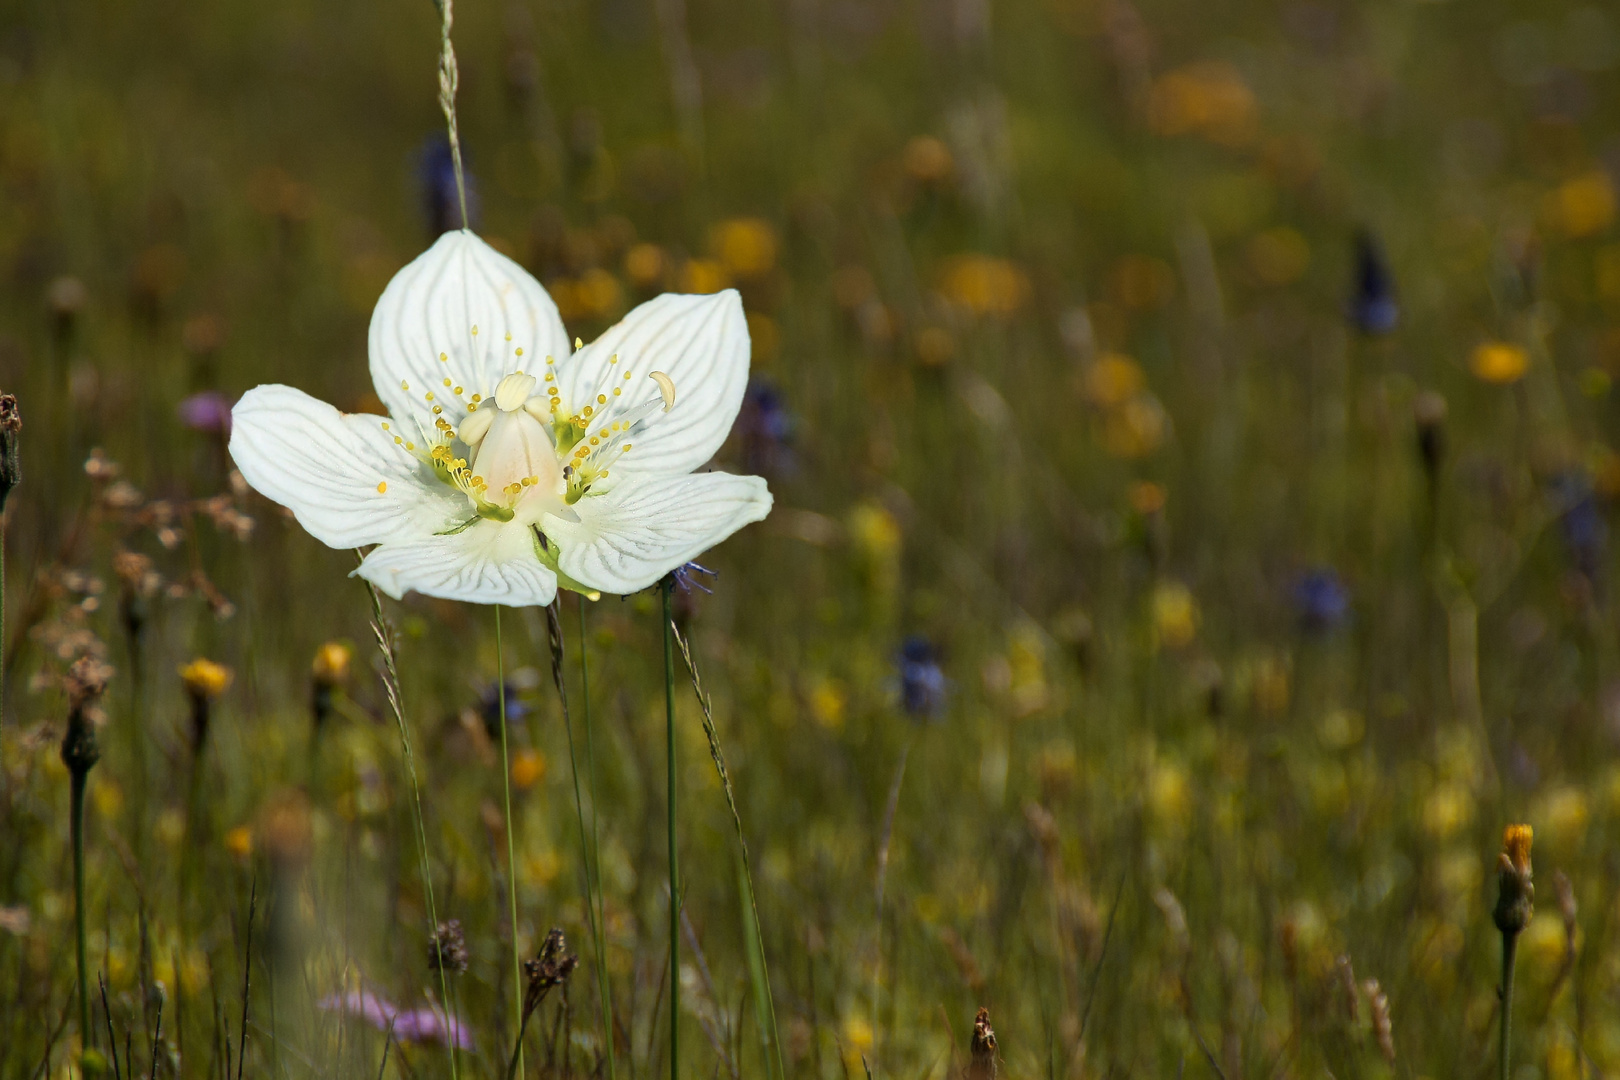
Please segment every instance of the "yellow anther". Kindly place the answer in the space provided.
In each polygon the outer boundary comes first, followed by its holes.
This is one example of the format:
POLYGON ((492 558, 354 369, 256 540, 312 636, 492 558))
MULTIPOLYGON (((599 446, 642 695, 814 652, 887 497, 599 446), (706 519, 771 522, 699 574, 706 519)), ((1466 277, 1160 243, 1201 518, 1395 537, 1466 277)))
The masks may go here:
POLYGON ((482 401, 483 399, 482 394, 476 393, 472 396, 471 401, 475 403, 482 401))
POLYGON ((414 442, 405 442, 405 448, 409 451, 414 451, 415 447, 414 442))
POLYGON ((459 386, 455 386, 453 389, 454 394, 459 397, 463 392, 463 387, 459 386))
POLYGON ((442 351, 439 358, 441 362, 448 362, 448 355, 442 351))
POLYGON ((548 354, 545 362, 549 365, 554 364, 554 357, 548 354))
POLYGON ((398 445, 403 445, 404 441, 402 437, 394 436, 394 442, 398 445))
POLYGON ((549 383, 554 381, 555 377, 553 372, 546 372, 544 376, 544 380, 549 383))
POLYGON ((452 386, 452 380, 449 378, 445 378, 443 381, 443 385, 448 388, 452 386))
POLYGON ((477 411, 478 407, 478 403, 475 401, 468 404, 469 412, 473 412, 477 411))
POLYGON ((632 444, 626 443, 622 448, 622 452, 628 452, 632 449, 632 444))
POLYGON ((385 421, 381 423, 382 430, 386 431, 390 430, 390 424, 385 421))
POLYGON ((432 411, 435 415, 442 414, 443 411, 442 406, 434 405, 432 411))
POLYGON ((471 327, 471 334, 475 336, 478 334, 478 328, 476 324, 471 327))
POLYGON ((587 417, 593 415, 593 408, 590 406, 586 406, 583 411, 583 415, 587 417))
POLYGON ((582 350, 583 346, 582 338, 576 337, 574 345, 576 351, 582 350))
POLYGON ((593 436, 590 440, 590 445, 595 446, 600 445, 601 440, 598 436, 593 436))
POLYGON ((386 493, 387 485, 386 481, 381 481, 377 486, 378 493, 386 493))
MULTIPOLYGON (((524 351, 521 346, 515 349, 515 356, 521 357, 524 351)), ((508 335, 508 340, 510 340, 510 335, 508 335)))
POLYGON ((409 391, 409 386, 408 381, 402 380, 401 384, 402 390, 409 391))
POLYGON ((613 390, 613 395, 617 397, 622 394, 622 388, 616 386, 613 390))
POLYGON ((606 395, 598 394, 597 397, 597 402, 600 404, 605 404, 607 400, 606 395))
POLYGON ((434 401, 434 393, 430 391, 425 394, 425 400, 430 401, 434 401))

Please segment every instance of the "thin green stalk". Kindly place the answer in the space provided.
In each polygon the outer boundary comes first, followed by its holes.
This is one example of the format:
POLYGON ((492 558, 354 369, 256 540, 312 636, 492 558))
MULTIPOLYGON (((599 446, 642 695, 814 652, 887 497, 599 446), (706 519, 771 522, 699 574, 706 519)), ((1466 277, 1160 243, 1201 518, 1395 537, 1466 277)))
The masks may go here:
POLYGON ((679 913, 680 899, 677 836, 676 756, 674 704, 674 674, 672 604, 673 576, 666 576, 660 586, 662 605, 666 711, 669 922, 670 950, 670 1080, 679 1080, 679 1012, 680 990, 679 965, 679 913))
POLYGON ((1517 933, 1504 932, 1502 938, 1503 974, 1501 992, 1501 1015, 1499 1049, 1499 1080, 1508 1080, 1510 1073, 1510 1050, 1512 1005, 1516 959, 1517 933))
POLYGON ((601 1004, 609 1078, 616 1080, 616 1070, 613 1020, 605 935, 605 895, 602 889, 599 832, 599 802, 598 792, 587 654, 587 642, 585 621, 586 599, 581 593, 578 597, 577 615, 584 725, 586 741, 588 777, 592 805, 590 846, 592 863, 594 867, 594 890, 597 909, 593 927, 599 971, 598 976, 601 995, 601 1004))
MULTIPOLYGON (((599 996, 605 1032, 609 1041, 609 1059, 611 1068, 611 1016, 605 959, 602 954, 599 917, 591 896, 599 894, 599 874, 593 872, 592 854, 586 827, 578 765, 564 674, 564 649, 558 604, 555 600, 546 610, 548 636, 551 653, 553 679, 557 690, 564 720, 576 809, 581 858, 587 889, 587 919, 591 926, 593 940, 598 945, 599 977, 599 996)), ((593 821, 595 812, 594 793, 593 789, 593 821)))
MULTIPOLYGON (((521 1033, 524 984, 521 955, 518 937, 516 882, 517 867, 515 861, 511 796, 511 773, 508 749, 506 694, 500 608, 498 604, 494 606, 497 655, 498 703, 500 716, 501 750, 508 870, 507 874, 512 953, 515 988, 514 1007, 518 1020, 517 1027, 521 1033)), ((520 1034, 517 1049, 518 1072, 523 1072, 523 1054, 520 1034)))
POLYGON ((755 898, 750 856, 736 803, 734 791, 713 720, 711 704, 704 689, 686 638, 671 627, 697 698, 710 751, 733 822, 741 858, 741 886, 749 921, 746 928, 750 954, 750 974, 755 984, 756 1009, 768 1027, 767 1034, 777 1077, 786 1078, 781 1055, 781 1047, 767 965, 763 949, 763 935, 755 898))
MULTIPOLYGON (((413 821, 418 844, 419 868, 427 901, 431 935, 437 933, 439 924, 428 856, 427 840, 420 796, 420 788, 407 726, 404 718, 392 635, 383 616, 379 591, 367 580, 366 585, 373 609, 372 628, 384 666, 384 689, 399 735, 412 797, 413 821)), ((446 1040, 452 1068, 452 1080, 459 1080, 459 1055, 455 1040, 446 1040)), ((450 999, 447 978, 442 966, 437 964, 442 1002, 448 1012, 450 999)))
POLYGON ((71 774, 71 817, 70 822, 74 881, 76 950, 81 1040, 87 1050, 92 1036, 87 976, 84 869, 83 837, 84 800, 87 783, 88 770, 75 770, 71 774))

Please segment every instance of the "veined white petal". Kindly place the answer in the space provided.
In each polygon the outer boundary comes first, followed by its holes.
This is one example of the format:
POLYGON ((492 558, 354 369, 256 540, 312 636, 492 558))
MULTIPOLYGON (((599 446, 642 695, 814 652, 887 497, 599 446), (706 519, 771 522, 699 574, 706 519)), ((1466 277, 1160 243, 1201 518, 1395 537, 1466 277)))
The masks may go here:
POLYGON ((347 414, 292 387, 266 384, 247 392, 233 408, 229 452, 247 483, 268 498, 289 508, 303 527, 318 540, 335 548, 350 548, 433 531, 465 513, 466 499, 438 481, 383 428, 384 417, 365 414, 347 414))
POLYGON ((556 575, 535 557, 530 530, 520 525, 483 521, 463 531, 446 535, 426 535, 384 544, 370 552, 355 572, 397 600, 410 590, 442 599, 512 606, 547 606, 556 595, 556 575))
POLYGON ((473 393, 490 400, 503 377, 516 370, 542 371, 548 353, 562 361, 570 346, 556 307, 542 286, 524 269, 467 230, 449 232, 392 278, 375 307, 369 329, 370 370, 379 396, 397 419, 413 418, 430 431, 436 403, 450 423, 459 424, 473 393), (458 385, 464 390, 459 399, 453 392, 458 385))
POLYGON ((740 298, 734 289, 712 295, 665 294, 639 306, 595 342, 566 360, 558 357, 557 376, 563 404, 572 411, 593 407, 592 431, 651 401, 660 400, 662 385, 649 377, 656 371, 665 374, 673 385, 675 401, 668 411, 649 414, 633 435, 634 449, 611 467, 618 477, 686 474, 706 463, 726 440, 741 406, 746 387, 750 356, 750 340, 740 298))
POLYGON ((747 524, 761 520, 769 513, 773 500, 762 477, 707 473, 675 477, 639 477, 623 481, 607 494, 583 499, 574 506, 581 519, 580 524, 546 523, 548 535, 559 549, 558 566, 563 573, 587 586, 608 593, 629 594, 652 585, 670 571, 702 554, 747 524))

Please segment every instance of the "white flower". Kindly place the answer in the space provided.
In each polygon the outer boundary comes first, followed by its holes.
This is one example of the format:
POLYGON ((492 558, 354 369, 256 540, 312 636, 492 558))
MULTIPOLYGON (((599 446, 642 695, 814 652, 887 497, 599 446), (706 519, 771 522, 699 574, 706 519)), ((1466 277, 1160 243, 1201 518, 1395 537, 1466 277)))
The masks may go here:
POLYGON ((259 386, 234 407, 230 453, 250 486, 291 510, 307 532, 334 548, 375 545, 356 572, 395 598, 410 590, 448 599, 516 606, 549 604, 560 584, 585 593, 638 591, 770 511, 772 499, 761 477, 694 472, 718 450, 734 422, 744 394, 750 350, 746 321, 734 290, 710 296, 667 294, 640 306, 591 346, 571 350, 554 302, 528 273, 468 231, 449 232, 391 280, 374 310, 369 333, 370 371, 391 417, 344 413, 287 385, 259 386))

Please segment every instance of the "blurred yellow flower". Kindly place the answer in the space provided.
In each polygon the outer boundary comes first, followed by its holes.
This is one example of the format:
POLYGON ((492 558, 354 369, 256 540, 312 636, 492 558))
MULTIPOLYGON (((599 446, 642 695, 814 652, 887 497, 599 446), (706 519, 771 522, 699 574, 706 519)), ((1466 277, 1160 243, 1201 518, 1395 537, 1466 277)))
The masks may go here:
POLYGON ((251 828, 246 825, 239 825, 227 831, 224 837, 224 843, 227 850, 236 857, 244 860, 251 856, 253 849, 253 836, 251 828))
POLYGON ((1528 368, 1528 355, 1525 349, 1515 344, 1497 341, 1481 343, 1471 355, 1469 364, 1471 372, 1483 381, 1498 384, 1510 384, 1522 378, 1528 368))
POLYGON ((1144 517, 1158 512, 1163 509, 1167 496, 1164 487, 1151 481, 1140 481, 1132 484, 1127 493, 1127 499, 1133 511, 1144 517))
POLYGON ((524 860, 523 867, 528 880, 541 887, 549 885, 558 875, 561 869, 561 860, 556 852, 548 848, 524 860))
POLYGON ((1178 825, 1184 824, 1190 815, 1191 799, 1189 778, 1186 769, 1178 763, 1167 759, 1156 759, 1150 769, 1147 788, 1148 807, 1156 819, 1165 824, 1178 825))
POLYGON ((849 514, 849 533, 858 550, 869 558, 887 558, 897 553, 901 544, 902 534, 899 523, 887 509, 875 503, 865 502, 856 506, 849 514))
POLYGON ((513 756, 510 768, 512 784, 520 790, 527 790, 544 778, 547 770, 547 761, 543 754, 531 748, 521 748, 513 756))
POLYGON ((842 1025, 842 1039, 846 1063, 858 1070, 862 1064, 862 1056, 869 1052, 873 1043, 874 1035, 871 1025, 865 1018, 857 1015, 852 1015, 845 1018, 842 1025))
POLYGON ((1148 105, 1149 124, 1156 133, 1169 136, 1192 134, 1222 145, 1239 146, 1250 144, 1258 134, 1258 110, 1255 96, 1235 67, 1221 61, 1200 61, 1178 68, 1158 78, 1151 87, 1148 105))
POLYGON ((903 167, 910 178, 919 183, 931 184, 941 182, 950 176, 954 168, 953 157, 944 142, 934 136, 920 135, 914 137, 907 142, 902 154, 903 167))
POLYGON ((323 643, 316 651, 311 667, 313 677, 317 683, 330 687, 347 682, 353 650, 345 643, 336 640, 323 643))
POLYGON ((828 677, 818 677, 811 686, 809 700, 812 716, 819 725, 831 731, 841 730, 844 725, 848 693, 839 681, 828 677))
POLYGON ((121 787, 109 777, 103 775, 91 787, 91 795, 97 811, 104 819, 113 820, 118 818, 124 808, 124 797, 121 787))
POLYGON ((947 260, 941 277, 940 291, 951 302, 979 316, 1008 317, 1018 312, 1030 298, 1031 284, 1023 270, 1008 259, 978 254, 963 254, 947 260))
POLYGON ((1196 601, 1185 585, 1174 581, 1165 581, 1156 586, 1151 599, 1151 609, 1154 635, 1157 643, 1172 648, 1179 648, 1191 642, 1196 635, 1199 616, 1196 601))
POLYGON ((764 275, 774 267, 777 255, 778 243, 775 231, 769 223, 759 218, 740 218, 723 222, 715 226, 711 234, 711 248, 723 266, 733 277, 746 280, 764 275))
POLYGON ((1568 950, 1568 939, 1562 919, 1557 910, 1549 908, 1536 913, 1522 934, 1520 947, 1527 969, 1548 975, 1558 970, 1568 950))
POLYGON ((187 692, 194 697, 211 700, 223 694, 230 686, 234 677, 231 669, 208 659, 199 657, 179 669, 179 675, 187 692))
POLYGON ((715 294, 730 286, 730 279, 725 268, 720 262, 710 259, 692 259, 682 266, 679 277, 679 291, 691 294, 715 294))
POLYGON ((1089 401, 1102 408, 1114 408, 1123 404, 1145 387, 1145 376, 1141 368, 1134 360, 1120 354, 1108 353, 1099 358, 1086 369, 1083 376, 1083 391, 1089 401))
POLYGON ((1290 284, 1301 278, 1309 267, 1310 259, 1309 245, 1301 233, 1287 226, 1279 226, 1262 231, 1250 240, 1245 251, 1245 259, 1250 270, 1261 283, 1270 286, 1282 286, 1290 284))
POLYGON ((1584 839, 1590 818, 1590 810, 1588 800, 1583 790, 1571 784, 1552 790, 1543 796, 1536 818, 1541 822, 1543 835, 1546 842, 1564 849, 1578 847, 1584 839))
POLYGON ((630 248, 625 257, 624 264, 625 273, 633 284, 642 289, 655 289, 663 283, 666 267, 666 260, 662 249, 652 243, 638 243, 630 248))
POLYGON ((1547 195, 1543 203, 1543 213, 1548 220, 1568 237, 1575 239, 1591 236, 1606 231, 1615 220, 1617 203, 1613 181, 1603 169, 1595 169, 1566 181, 1547 195))
POLYGON ((1444 840, 1452 836, 1472 822, 1474 813, 1474 801, 1470 791, 1459 782, 1440 783, 1426 798, 1423 805, 1422 818, 1425 829, 1437 840, 1444 840))
POLYGON ((918 362, 925 367, 941 367, 954 358, 956 350, 955 340, 947 330, 937 326, 927 326, 918 331, 914 340, 914 349, 918 362))
POLYGON ((1103 449, 1112 456, 1123 459, 1135 459, 1147 456, 1162 445, 1168 426, 1168 417, 1159 401, 1150 394, 1142 393, 1132 398, 1105 418, 1102 435, 1103 449))

